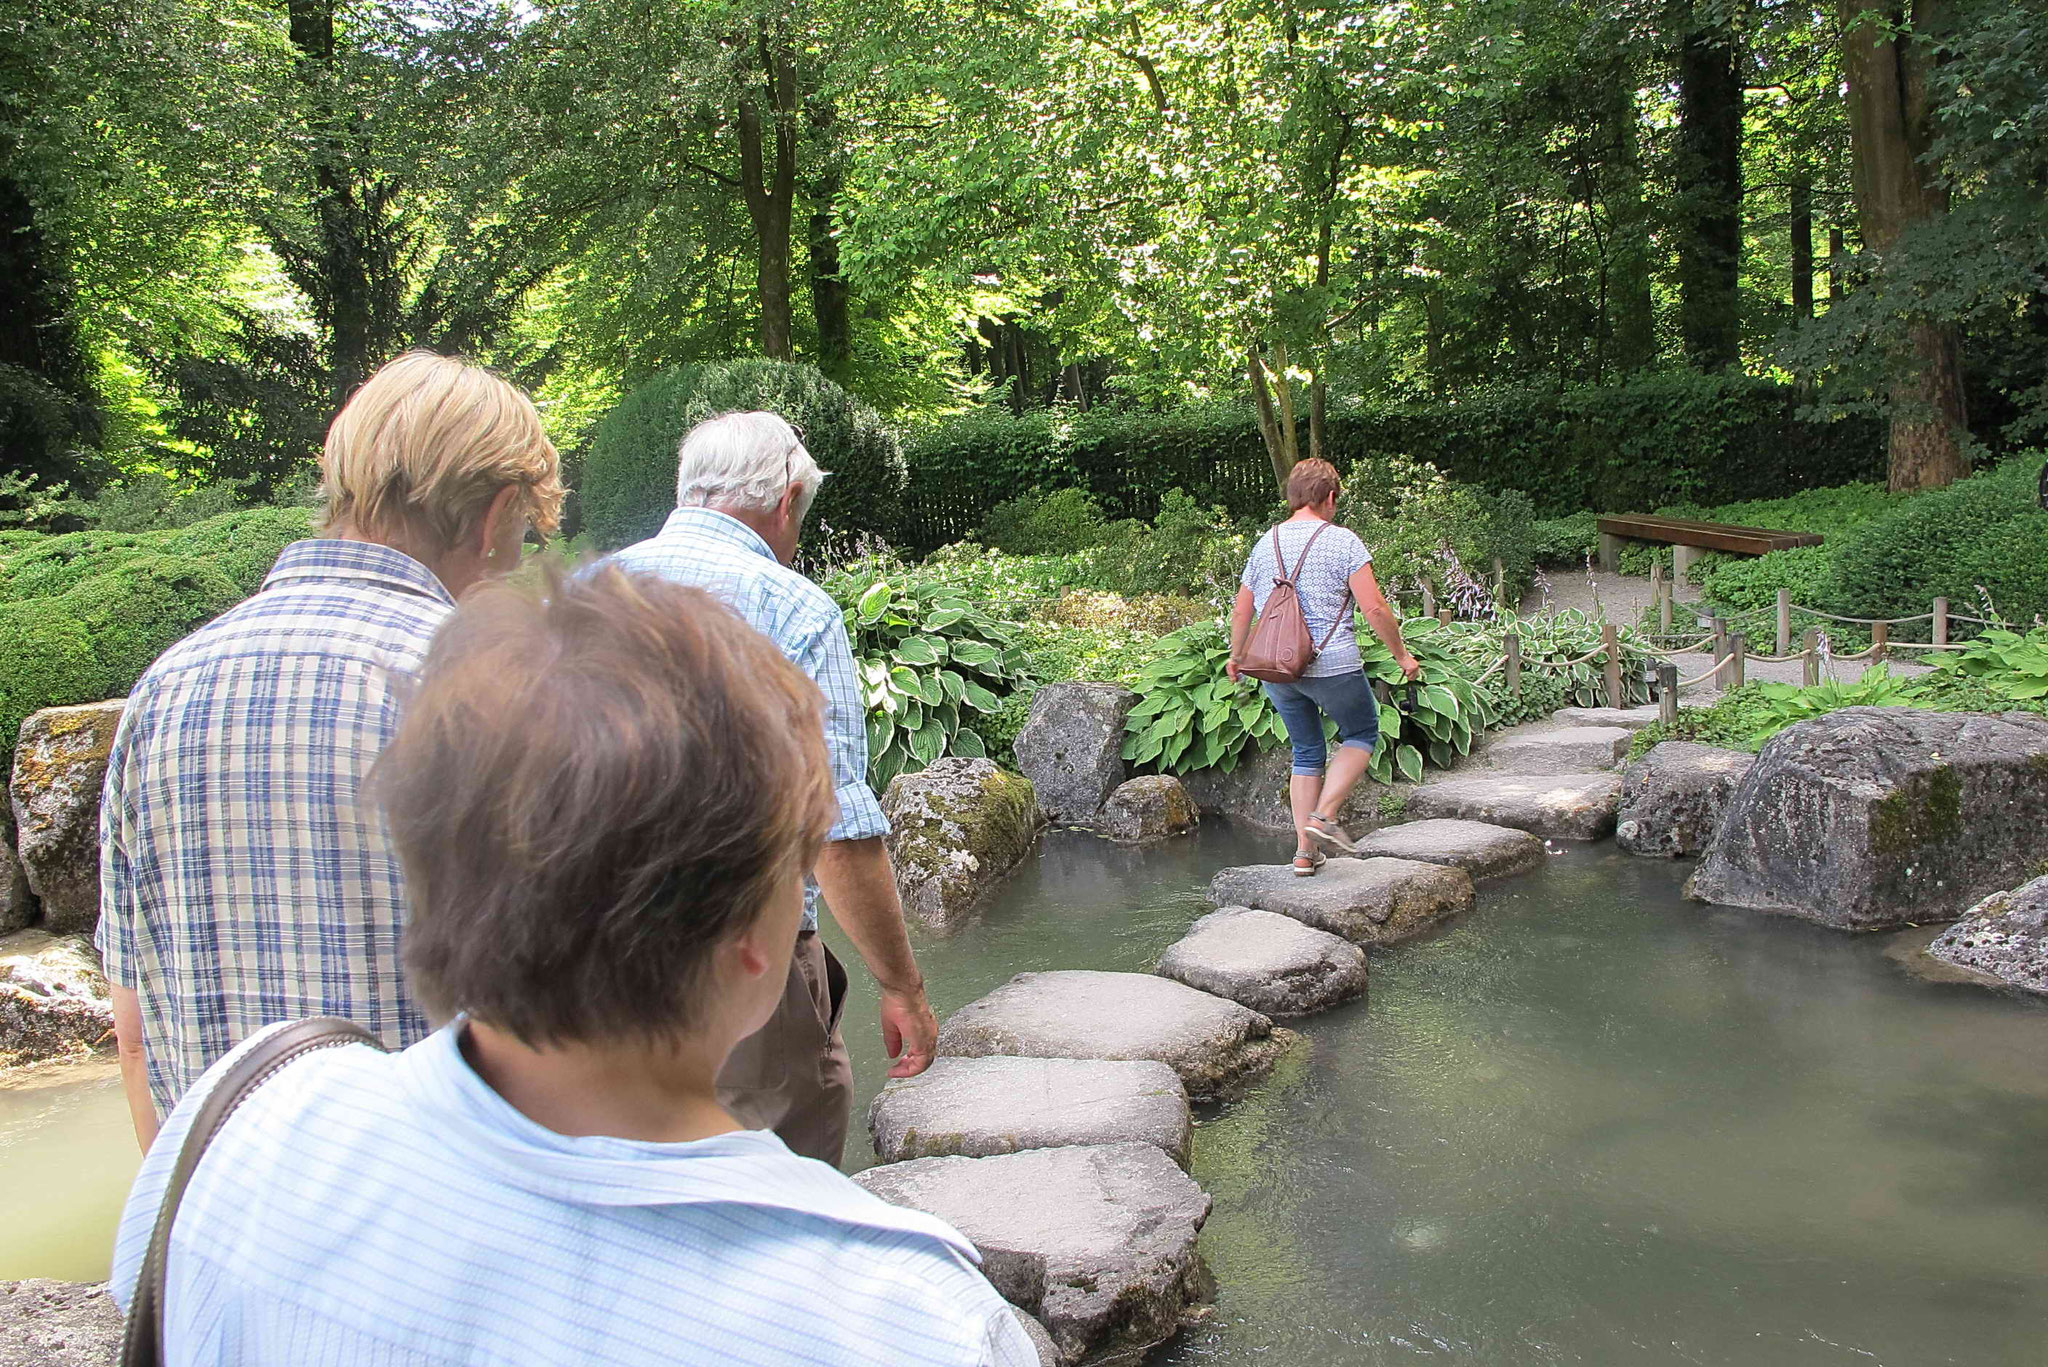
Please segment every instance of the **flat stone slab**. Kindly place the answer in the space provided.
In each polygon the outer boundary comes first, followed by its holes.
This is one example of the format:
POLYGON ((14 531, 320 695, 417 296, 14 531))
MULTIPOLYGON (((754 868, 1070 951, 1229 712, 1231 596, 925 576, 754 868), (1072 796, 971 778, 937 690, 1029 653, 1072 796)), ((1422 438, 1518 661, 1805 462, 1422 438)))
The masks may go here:
POLYGON ((1572 726, 1549 731, 1505 734, 1488 744, 1483 756, 1487 764, 1514 773, 1551 775, 1576 774, 1614 768, 1625 759, 1635 734, 1632 729, 1612 726, 1572 726))
POLYGON ((2032 993, 2048 993, 2048 877, 2037 878, 2012 891, 1995 893, 1976 905, 1932 942, 1927 951, 1936 960, 1983 975, 2032 993))
POLYGON ((1420 933, 1440 921, 1470 909, 1475 898, 1470 877, 1461 869, 1406 859, 1377 857, 1332 859, 1312 878, 1298 878, 1289 865, 1256 865, 1224 869, 1211 880, 1209 900, 1222 907, 1242 906, 1278 913, 1367 947, 1391 944, 1420 933))
POLYGON ((984 1270, 998 1291, 1042 1322, 1068 1364, 1092 1353, 1137 1354, 1175 1334, 1184 1308, 1209 1299, 1213 1284, 1195 1246, 1211 1200, 1163 1151, 1149 1143, 1036 1149, 987 1158, 929 1158, 871 1169, 853 1179, 882 1199, 930 1213, 959 1228, 985 1256, 984 1270))
POLYGON ((1365 952, 1349 941, 1275 912, 1230 906, 1202 918, 1161 958, 1157 973, 1272 1016, 1295 1016, 1316 1012, 1362 995, 1368 982, 1365 952))
POLYGON ((1619 708, 1597 707, 1566 707, 1551 714, 1553 722, 1566 727, 1604 727, 1623 728, 1632 731, 1644 729, 1660 720, 1660 708, 1654 704, 1642 706, 1619 708))
POLYGON ((1094 1060, 991 1056, 937 1058, 923 1075, 891 1081, 871 1105, 867 1121, 877 1157, 884 1164, 940 1156, 988 1157, 1027 1149, 1126 1142, 1152 1143, 1185 1168, 1191 1143, 1192 1119, 1185 1088, 1172 1066, 1152 1060, 1094 1060))
POLYGON ((1542 866, 1547 856, 1541 839, 1523 830, 1477 821, 1439 818, 1406 823, 1377 830, 1356 841, 1361 856, 1386 856, 1463 868, 1474 881, 1526 872, 1542 866))
POLYGON ((1231 1098, 1263 1078, 1297 1037, 1290 1031, 1276 1029, 1269 1018, 1238 1004, 1151 974, 1065 970, 1020 974, 999 989, 954 1013, 945 1023, 938 1038, 938 1053, 956 1057, 1013 1056, 1035 1058, 1153 1060, 1173 1067, 1193 1100, 1231 1098))
POLYGON ((1418 787, 1408 794, 1406 812, 1417 819, 1450 818, 1480 821, 1520 829, 1539 836, 1577 840, 1596 840, 1613 833, 1622 787, 1621 777, 1613 773, 1562 774, 1549 776, 1496 773, 1446 779, 1418 787))

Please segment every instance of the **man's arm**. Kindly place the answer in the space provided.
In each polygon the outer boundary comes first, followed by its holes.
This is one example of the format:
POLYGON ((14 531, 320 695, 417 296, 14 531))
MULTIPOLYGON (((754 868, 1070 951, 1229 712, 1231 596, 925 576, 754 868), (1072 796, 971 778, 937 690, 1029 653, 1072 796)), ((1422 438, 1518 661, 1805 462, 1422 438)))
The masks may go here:
POLYGON ((881 987, 881 1024, 886 1051, 894 1061, 888 1073, 892 1077, 912 1077, 928 1068, 935 1052, 937 1027, 906 932, 893 864, 881 836, 831 841, 822 849, 814 873, 828 907, 881 987))
POLYGON ((146 1152, 156 1137, 158 1122, 148 1082, 146 1054, 143 1039, 142 1015, 137 993, 128 987, 111 986, 111 993, 120 1076, 139 1146, 146 1152))

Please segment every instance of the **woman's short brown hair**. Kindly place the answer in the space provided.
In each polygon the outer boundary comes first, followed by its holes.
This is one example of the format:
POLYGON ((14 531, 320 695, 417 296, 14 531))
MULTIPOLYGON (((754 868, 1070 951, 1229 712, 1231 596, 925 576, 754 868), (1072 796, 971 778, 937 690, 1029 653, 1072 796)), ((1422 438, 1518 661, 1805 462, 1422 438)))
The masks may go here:
POLYGON ((1294 510, 1317 505, 1340 490, 1340 480, 1337 471, 1331 463, 1318 457, 1299 460, 1292 468, 1287 479, 1285 494, 1288 506, 1294 510))
POLYGON ((578 578, 488 585, 468 597, 436 637, 398 735, 379 762, 375 779, 405 871, 411 913, 403 953, 414 994, 436 1020, 465 1012, 533 1044, 670 1038, 701 1023, 698 988, 712 948, 759 917, 771 896, 810 868, 835 812, 818 688, 769 641, 703 591, 606 567, 578 578))

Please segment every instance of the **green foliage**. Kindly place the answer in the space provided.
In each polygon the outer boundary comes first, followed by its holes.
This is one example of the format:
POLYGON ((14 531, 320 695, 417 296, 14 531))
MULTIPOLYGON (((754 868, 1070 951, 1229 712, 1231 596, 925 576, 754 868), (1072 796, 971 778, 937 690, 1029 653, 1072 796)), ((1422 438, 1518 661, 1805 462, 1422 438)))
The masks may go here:
POLYGON ((1830 610, 1853 616, 1898 617, 1927 612, 1933 597, 1948 596, 1955 612, 1989 616, 1976 608, 1987 594, 1999 615, 2023 621, 2048 610, 2048 517, 2034 501, 2040 458, 2037 452, 1946 488, 1918 494, 1886 514, 1847 531, 1833 547, 1835 576, 1830 610))
POLYGON ((677 453, 683 435, 705 418, 732 411, 773 410, 795 425, 816 462, 829 473, 811 510, 806 537, 830 551, 864 533, 894 539, 902 517, 905 470, 899 442, 874 411, 810 366, 760 360, 687 365, 661 374, 630 393, 597 427, 585 462, 581 506, 584 526, 600 547, 612 550, 656 533, 675 504, 677 453))
MULTIPOLYGON (((986 615, 967 598, 941 584, 900 582, 854 571, 835 576, 826 586, 842 606, 868 710, 869 782, 880 792, 899 773, 919 771, 944 755, 983 757, 990 753, 988 721, 1001 715, 1005 698, 1022 683, 1025 657, 1010 626, 986 615)), ((998 747, 1012 739, 997 731, 998 747)))
POLYGON ((1562 517, 1538 520, 1532 526, 1532 554, 1537 565, 1547 568, 1582 566, 1598 549, 1597 512, 1582 511, 1562 517))
POLYGON ((1376 579, 1389 596, 1427 579, 1441 602, 1454 603, 1468 616, 1491 606, 1494 561, 1499 559, 1509 600, 1518 599, 1535 566, 1535 526, 1528 497, 1515 489, 1497 493, 1447 479, 1433 468, 1401 459, 1353 469, 1347 491, 1356 508, 1346 519, 1372 552, 1376 579), (1468 580, 1484 589, 1484 601, 1459 602, 1472 596, 1468 580))
POLYGON ((1814 607, 1835 601, 1835 569, 1833 548, 1825 544, 1769 553, 1759 557, 1725 557, 1712 567, 1699 579, 1705 599, 1731 612, 1758 611, 1775 606, 1778 589, 1789 589, 1794 603, 1814 607))
POLYGON ((1151 525, 1130 518, 1110 526, 1101 545, 1088 555, 1090 582, 1096 587, 1118 594, 1176 594, 1219 598, 1234 591, 1249 550, 1249 539, 1236 531, 1222 506, 1206 506, 1176 487, 1161 496, 1157 515, 1151 525))
POLYGON ((1082 490, 1069 488, 1043 495, 1027 494, 1000 504, 992 510, 983 529, 988 545, 1012 555, 1062 555, 1085 550, 1101 544, 1110 530, 1100 506, 1082 490))
POLYGON ((0 655, 0 734, 8 760, 22 721, 35 710, 123 696, 161 651, 254 591, 284 545, 307 534, 310 516, 303 510, 265 509, 219 517, 182 530, 136 534, 97 532, 13 539, 0 547, 0 638, 11 643, 0 655))
POLYGON ((2024 635, 2000 628, 1987 629, 1961 651, 1942 653, 1935 662, 1944 684, 1966 680, 2002 699, 2031 702, 2048 698, 2048 627, 2037 627, 2024 635))

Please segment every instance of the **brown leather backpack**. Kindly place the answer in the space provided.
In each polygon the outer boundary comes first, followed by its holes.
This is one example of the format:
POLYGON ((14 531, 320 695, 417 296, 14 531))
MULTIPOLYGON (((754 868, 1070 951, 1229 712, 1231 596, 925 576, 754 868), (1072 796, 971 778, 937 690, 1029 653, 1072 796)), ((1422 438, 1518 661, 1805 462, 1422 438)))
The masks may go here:
POLYGON ((1270 682, 1294 682, 1301 678, 1347 617, 1350 606, 1349 588, 1335 620, 1320 645, 1311 637, 1299 599, 1296 581, 1317 539, 1330 524, 1326 522, 1314 529, 1304 546, 1291 575, 1287 573, 1276 525, 1272 533, 1277 575, 1264 609, 1250 632, 1237 662, 1240 674, 1270 682))

